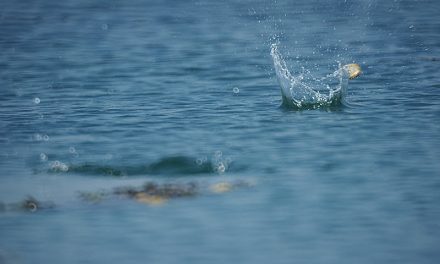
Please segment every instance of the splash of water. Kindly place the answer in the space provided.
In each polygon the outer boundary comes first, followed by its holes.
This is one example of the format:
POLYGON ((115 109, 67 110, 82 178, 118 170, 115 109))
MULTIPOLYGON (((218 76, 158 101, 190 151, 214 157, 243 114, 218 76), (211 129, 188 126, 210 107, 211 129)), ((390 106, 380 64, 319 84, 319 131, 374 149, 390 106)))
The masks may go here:
POLYGON ((311 108, 315 109, 321 107, 339 105, 345 103, 345 97, 348 85, 349 74, 345 68, 340 65, 338 70, 324 77, 319 78, 312 74, 310 71, 303 68, 301 73, 297 75, 292 75, 289 70, 286 63, 278 49, 277 44, 271 44, 271 55, 273 60, 278 81, 281 87, 282 105, 286 107, 298 109, 311 108))

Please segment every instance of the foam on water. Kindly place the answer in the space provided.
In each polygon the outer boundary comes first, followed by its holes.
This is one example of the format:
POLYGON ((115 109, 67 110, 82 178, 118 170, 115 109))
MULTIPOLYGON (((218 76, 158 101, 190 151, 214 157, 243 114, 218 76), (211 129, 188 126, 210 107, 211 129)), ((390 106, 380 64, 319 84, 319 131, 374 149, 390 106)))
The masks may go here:
POLYGON ((339 69, 332 73, 324 77, 319 78, 303 67, 298 75, 293 75, 289 70, 286 63, 278 49, 277 44, 271 44, 271 52, 278 81, 281 87, 282 105, 286 107, 298 109, 311 108, 317 108, 325 106, 330 106, 339 105, 345 103, 345 97, 348 85, 349 74, 339 63, 339 69))

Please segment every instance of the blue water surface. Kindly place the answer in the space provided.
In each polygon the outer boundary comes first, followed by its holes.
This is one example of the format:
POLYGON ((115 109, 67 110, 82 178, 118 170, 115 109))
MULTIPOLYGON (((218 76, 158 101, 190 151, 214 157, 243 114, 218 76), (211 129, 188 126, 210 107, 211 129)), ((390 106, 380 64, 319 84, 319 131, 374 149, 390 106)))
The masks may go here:
POLYGON ((440 259, 440 26, 438 1, 375 0, 355 1, 272 0, 176 1, 105 0, 25 1, 2 0, 0 13, 0 263, 438 263, 440 259), (281 96, 270 52, 272 43, 277 43, 292 73, 307 69, 318 77, 334 72, 340 63, 360 63, 364 73, 349 84, 346 104, 318 109, 281 109, 281 96), (200 194, 189 198, 173 199, 159 206, 146 205, 127 198, 110 195, 97 204, 80 199, 80 192, 110 192, 120 186, 140 186, 147 181, 163 184, 192 182, 202 187, 200 194), (29 197, 55 205, 32 213, 21 209, 19 203, 29 197), (220 194, 209 191, 212 184, 238 181, 248 184, 220 194))

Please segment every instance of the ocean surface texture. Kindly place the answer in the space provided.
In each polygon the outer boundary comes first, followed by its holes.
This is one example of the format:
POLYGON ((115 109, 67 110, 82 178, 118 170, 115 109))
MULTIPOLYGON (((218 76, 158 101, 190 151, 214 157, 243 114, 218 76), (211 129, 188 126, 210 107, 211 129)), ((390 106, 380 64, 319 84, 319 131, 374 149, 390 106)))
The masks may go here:
POLYGON ((125 263, 192 263, 332 263, 336 264, 405 263, 440 263, 440 2, 436 0, 355 1, 273 0, 172 1, 106 0, 3 0, 0 4, 0 263, 125 263), (357 62, 362 67, 363 75, 343 85, 343 100, 297 107, 281 106, 281 84, 289 91, 289 78, 282 80, 277 61, 286 67, 294 80, 314 90, 306 99, 331 98, 329 87, 342 87, 336 78, 327 78, 344 64, 357 62))

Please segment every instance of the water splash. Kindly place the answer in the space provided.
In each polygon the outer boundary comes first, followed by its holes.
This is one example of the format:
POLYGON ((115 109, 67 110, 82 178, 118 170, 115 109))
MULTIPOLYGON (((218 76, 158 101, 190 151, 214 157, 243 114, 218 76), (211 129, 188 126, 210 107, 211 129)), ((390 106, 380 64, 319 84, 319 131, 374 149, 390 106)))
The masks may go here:
POLYGON ((308 70, 301 67, 301 72, 297 75, 292 75, 289 70, 286 63, 278 49, 277 44, 271 44, 271 56, 272 56, 277 77, 281 88, 282 102, 282 106, 297 109, 318 108, 322 107, 339 105, 345 103, 345 97, 348 85, 349 74, 346 69, 339 64, 339 69, 334 72, 333 73, 321 78, 317 77, 308 70))

